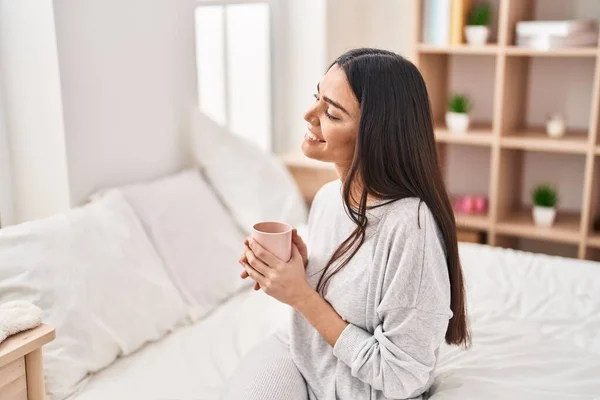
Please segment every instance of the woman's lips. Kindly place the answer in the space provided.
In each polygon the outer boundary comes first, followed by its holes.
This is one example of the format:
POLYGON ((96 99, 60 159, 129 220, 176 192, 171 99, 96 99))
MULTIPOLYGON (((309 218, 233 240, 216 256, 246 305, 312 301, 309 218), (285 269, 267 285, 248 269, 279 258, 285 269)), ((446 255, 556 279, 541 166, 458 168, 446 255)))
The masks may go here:
POLYGON ((305 140, 312 142, 320 143, 324 143, 326 142, 315 135, 311 132, 307 132, 305 135, 305 140))

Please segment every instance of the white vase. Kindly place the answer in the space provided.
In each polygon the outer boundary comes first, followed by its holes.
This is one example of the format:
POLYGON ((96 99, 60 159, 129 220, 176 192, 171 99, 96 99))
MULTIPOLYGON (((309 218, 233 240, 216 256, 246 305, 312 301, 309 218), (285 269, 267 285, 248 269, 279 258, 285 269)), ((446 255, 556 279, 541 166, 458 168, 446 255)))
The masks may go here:
POLYGON ((566 126, 565 122, 563 118, 559 116, 552 116, 546 123, 546 130, 548 135, 552 138, 559 138, 564 136, 566 130, 566 126))
POLYGON ((472 45, 481 46, 486 44, 489 37, 489 26, 470 25, 465 27, 465 36, 468 44, 472 45))
POLYGON ((468 113, 463 113, 447 112, 445 116, 446 124, 449 131, 453 133, 463 133, 467 132, 470 123, 470 119, 468 113))
POLYGON ((551 207, 533 206, 533 216, 535 224, 540 227, 551 227, 554 222, 556 214, 556 207, 551 207))

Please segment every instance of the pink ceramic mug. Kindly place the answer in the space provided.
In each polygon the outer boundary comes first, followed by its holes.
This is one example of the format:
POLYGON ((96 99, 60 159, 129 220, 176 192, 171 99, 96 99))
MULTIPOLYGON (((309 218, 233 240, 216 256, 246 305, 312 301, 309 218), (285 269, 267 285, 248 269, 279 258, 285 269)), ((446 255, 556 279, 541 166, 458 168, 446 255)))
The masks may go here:
POLYGON ((272 222, 261 222, 254 225, 251 236, 255 240, 262 246, 283 261, 287 262, 291 259, 292 249, 292 227, 287 224, 279 222, 272 222))

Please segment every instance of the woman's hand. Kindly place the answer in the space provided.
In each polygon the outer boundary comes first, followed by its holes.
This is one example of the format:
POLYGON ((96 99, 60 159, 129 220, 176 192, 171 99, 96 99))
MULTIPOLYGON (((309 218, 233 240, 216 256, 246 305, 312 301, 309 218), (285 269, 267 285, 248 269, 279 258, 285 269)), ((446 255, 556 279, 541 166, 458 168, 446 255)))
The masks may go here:
POLYGON ((244 267, 247 274, 262 288, 265 293, 276 299, 293 307, 299 304, 310 295, 314 291, 308 283, 305 277, 305 262, 299 248, 293 242, 292 249, 292 257, 287 263, 282 261, 264 248, 250 237, 245 245, 245 251, 244 255, 247 261, 244 267))
MULTIPOLYGON (((303 261, 305 269, 308 263, 308 252, 307 247, 301 236, 298 236, 297 229, 292 229, 292 242, 298 249, 303 261)), ((244 267, 248 262, 244 253, 238 262, 244 267)), ((245 269, 243 270, 240 276, 243 280, 249 277, 249 276, 245 269)), ((259 290, 261 286, 257 283, 254 284, 254 290, 259 290)), ((249 245, 248 238, 244 242, 245 247, 249 245)))
POLYGON ((302 238, 298 235, 297 230, 298 229, 293 229, 292 232, 292 242, 298 249, 303 261, 305 269, 308 263, 308 250, 306 245, 302 238))

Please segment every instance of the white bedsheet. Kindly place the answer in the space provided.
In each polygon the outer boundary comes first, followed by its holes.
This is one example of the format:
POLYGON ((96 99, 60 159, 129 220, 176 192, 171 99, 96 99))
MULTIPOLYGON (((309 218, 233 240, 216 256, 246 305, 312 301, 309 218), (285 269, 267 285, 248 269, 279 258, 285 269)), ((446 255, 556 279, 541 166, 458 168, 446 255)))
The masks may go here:
MULTIPOLYGON (((600 399, 600 264, 525 253, 473 245, 461 244, 461 253, 467 284, 469 312, 473 330, 473 346, 468 352, 455 347, 442 346, 436 381, 432 388, 431 400, 505 399, 516 400, 600 399)), ((184 328, 157 343, 152 344, 93 377, 76 400, 207 400, 218 399, 221 387, 243 354, 279 327, 289 316, 289 309, 261 293, 243 292, 225 304, 207 318, 193 326, 184 328)))
POLYGON ((149 345, 131 356, 118 360, 115 364, 91 378, 79 395, 74 397, 78 400, 209 400, 218 399, 223 384, 236 368, 241 356, 265 338, 276 331, 289 317, 291 309, 262 293, 246 290, 221 306, 206 318, 192 326, 185 327, 157 342, 149 345))

